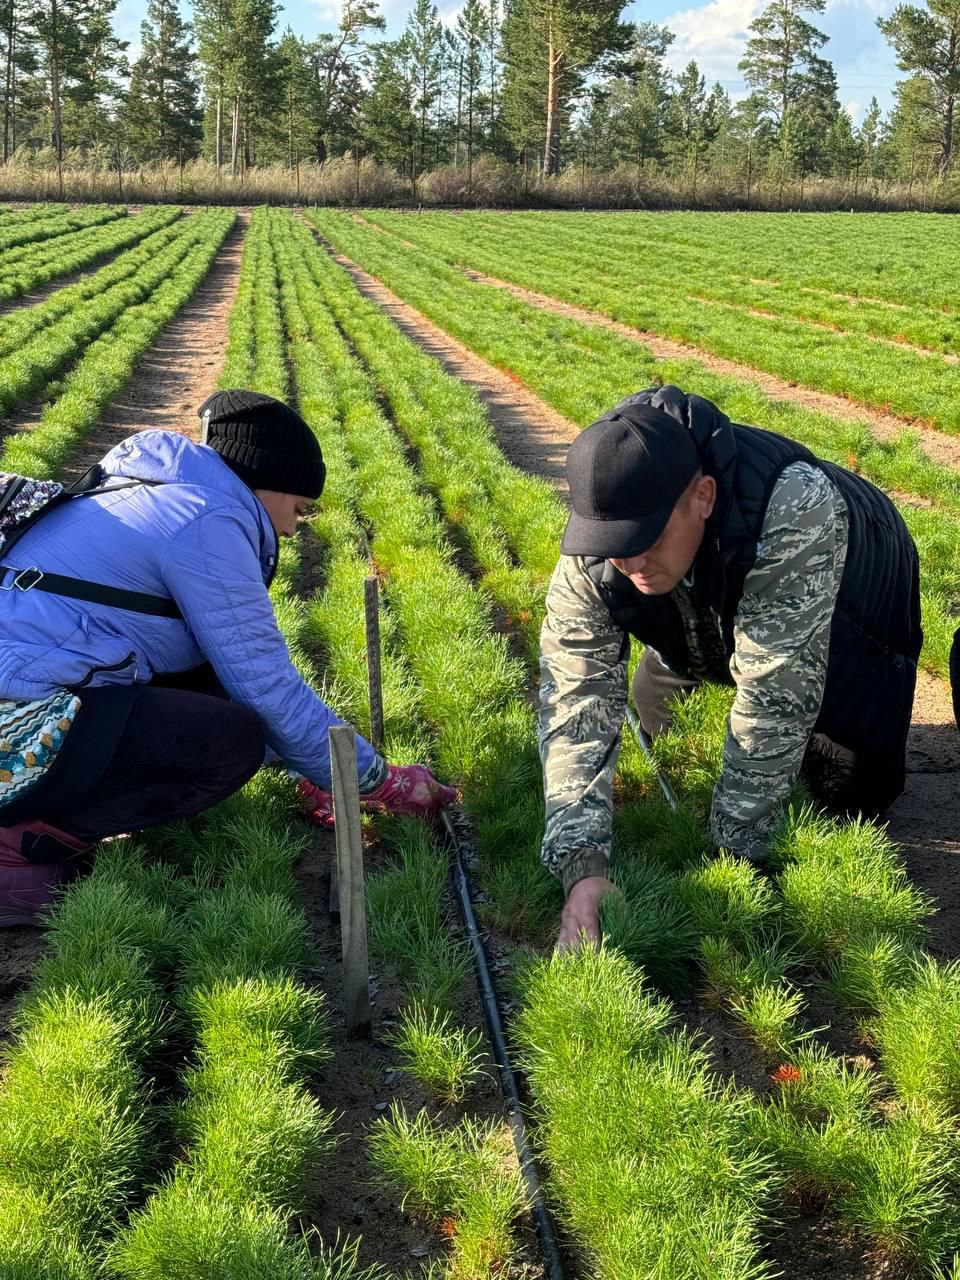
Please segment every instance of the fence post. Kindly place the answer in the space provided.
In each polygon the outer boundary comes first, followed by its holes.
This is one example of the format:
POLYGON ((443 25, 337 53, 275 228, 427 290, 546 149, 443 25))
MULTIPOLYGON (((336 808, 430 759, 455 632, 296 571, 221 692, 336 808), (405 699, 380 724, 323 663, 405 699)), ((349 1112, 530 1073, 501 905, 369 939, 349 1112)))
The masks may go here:
POLYGON ((364 594, 371 738, 371 742, 377 752, 382 754, 384 747, 384 721, 379 614, 379 584, 376 575, 370 575, 365 579, 364 594))
POLYGON ((335 822, 344 980, 345 1021, 349 1040, 370 1039, 372 1033, 369 994, 369 969, 360 810, 354 730, 348 726, 334 726, 329 732, 332 786, 335 822))

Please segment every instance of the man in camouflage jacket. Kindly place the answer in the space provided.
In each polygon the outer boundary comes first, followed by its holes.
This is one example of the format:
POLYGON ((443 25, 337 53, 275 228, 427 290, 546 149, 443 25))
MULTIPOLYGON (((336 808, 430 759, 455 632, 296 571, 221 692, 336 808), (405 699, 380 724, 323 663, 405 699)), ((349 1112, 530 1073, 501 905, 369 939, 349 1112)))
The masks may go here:
POLYGON ((642 725, 653 736, 669 726, 671 698, 708 679, 737 686, 710 818, 716 846, 761 863, 783 802, 812 752, 830 767, 807 779, 820 800, 841 811, 875 814, 886 808, 903 788, 905 751, 921 640, 917 559, 914 544, 891 502, 872 485, 776 434, 733 424, 711 403, 670 386, 631 395, 580 435, 568 451, 567 470, 573 509, 549 592, 541 642, 541 746, 546 798, 545 863, 563 882, 567 895, 560 945, 598 936, 598 903, 606 891, 612 836, 612 789, 627 696, 627 663, 631 635, 646 646, 632 690, 642 725))

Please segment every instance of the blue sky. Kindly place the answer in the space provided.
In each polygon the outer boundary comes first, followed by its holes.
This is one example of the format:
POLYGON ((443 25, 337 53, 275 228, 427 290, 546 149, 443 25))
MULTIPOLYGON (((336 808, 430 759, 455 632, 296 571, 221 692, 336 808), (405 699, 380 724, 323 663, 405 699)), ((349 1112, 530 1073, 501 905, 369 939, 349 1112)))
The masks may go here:
MULTIPOLYGON (((643 0, 629 5, 624 16, 634 20, 651 20, 668 26, 678 36, 670 55, 671 65, 680 70, 693 57, 711 83, 719 79, 734 97, 742 95, 743 85, 736 66, 742 54, 747 26, 760 11, 766 0, 708 0, 704 3, 685 4, 676 0, 643 0)), ((892 90, 898 76, 894 55, 876 27, 876 18, 891 13, 897 0, 828 0, 827 12, 816 20, 831 38, 824 53, 833 60, 837 73, 842 103, 858 121, 874 93, 886 111, 892 103, 892 90)), ((280 26, 290 25, 300 35, 310 38, 335 26, 340 6, 333 0, 286 0, 280 26)), ((116 16, 119 34, 130 41, 133 53, 139 41, 139 28, 147 0, 120 0, 116 16)), ((388 34, 395 34, 403 27, 410 0, 384 0, 382 7, 388 22, 388 34)), ((447 21, 454 20, 458 6, 455 0, 438 0, 441 16, 447 21)), ((190 0, 180 0, 187 17, 190 0)))

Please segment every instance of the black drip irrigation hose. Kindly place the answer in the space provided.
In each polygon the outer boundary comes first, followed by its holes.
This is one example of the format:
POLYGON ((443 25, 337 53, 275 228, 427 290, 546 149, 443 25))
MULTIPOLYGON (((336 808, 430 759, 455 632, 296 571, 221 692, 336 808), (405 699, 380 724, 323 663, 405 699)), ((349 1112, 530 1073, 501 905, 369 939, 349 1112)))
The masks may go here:
POLYGON ((626 719, 643 752, 652 766, 659 785, 668 803, 673 810, 678 809, 678 802, 674 792, 658 767, 653 757, 651 739, 642 726, 635 710, 628 705, 626 712, 626 719))
POLYGON ((511 1063, 495 987, 482 935, 479 928, 473 904, 468 873, 463 858, 462 847, 449 812, 443 811, 441 818, 452 849, 451 880, 472 952, 478 988, 506 1108, 506 1114, 530 1202, 530 1208, 548 1280, 565 1280, 565 1273, 552 1216, 546 1201, 535 1156, 529 1140, 516 1078, 511 1063))

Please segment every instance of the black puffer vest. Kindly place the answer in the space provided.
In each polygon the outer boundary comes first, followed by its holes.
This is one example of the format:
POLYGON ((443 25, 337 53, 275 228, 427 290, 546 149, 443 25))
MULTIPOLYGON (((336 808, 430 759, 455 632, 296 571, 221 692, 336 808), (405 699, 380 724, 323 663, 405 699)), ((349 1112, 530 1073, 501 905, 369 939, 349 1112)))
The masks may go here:
MULTIPOLYGON (((784 468, 801 461, 817 466, 828 475, 845 500, 848 516, 848 548, 832 624, 825 691, 817 730, 866 759, 898 758, 902 788, 903 758, 922 639, 917 548, 895 508, 886 496, 859 476, 817 458, 803 446, 769 431, 733 424, 710 402, 670 386, 644 391, 621 402, 619 412, 633 403, 649 403, 681 421, 692 432, 706 473, 717 479, 718 500, 694 569, 694 599, 697 610, 697 641, 708 667, 707 678, 729 685, 735 616, 754 560, 770 496, 784 468)), ((645 596, 606 560, 586 559, 584 564, 622 630, 655 649, 674 673, 694 676, 680 610, 670 596, 645 596)))

